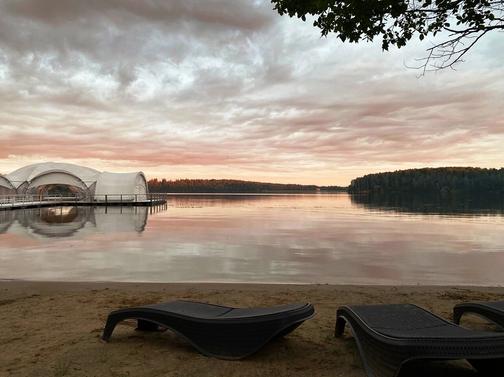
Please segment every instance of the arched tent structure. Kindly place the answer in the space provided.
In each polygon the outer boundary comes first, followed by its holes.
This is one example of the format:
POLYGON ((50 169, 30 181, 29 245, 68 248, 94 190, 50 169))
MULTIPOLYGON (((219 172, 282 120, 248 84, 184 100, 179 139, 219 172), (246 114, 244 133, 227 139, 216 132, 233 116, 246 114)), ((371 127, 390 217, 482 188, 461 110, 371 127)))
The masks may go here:
POLYGON ((50 171, 44 172, 38 175, 28 182, 25 186, 25 192, 31 192, 35 191, 40 192, 40 188, 45 188, 50 187, 54 185, 60 185, 73 187, 75 191, 81 192, 87 197, 89 197, 91 193, 90 191, 90 187, 78 176, 63 170, 54 170, 50 171))
POLYGON ((119 200, 122 194, 122 200, 131 200, 136 199, 141 200, 145 200, 148 192, 148 187, 146 179, 142 172, 128 173, 119 173, 103 172, 97 181, 95 190, 95 194, 98 199, 107 195, 109 200, 119 200))
POLYGON ((1 175, 0 176, 0 195, 12 195, 16 193, 16 190, 7 178, 1 175))
POLYGON ((99 171, 89 168, 67 163, 60 163, 48 162, 25 166, 5 176, 10 182, 16 190, 18 194, 23 194, 39 187, 50 185, 63 185, 75 187, 81 190, 87 194, 91 194, 90 190, 100 175, 99 171))
POLYGON ((136 197, 144 201, 148 190, 146 178, 142 172, 126 173, 119 173, 101 172, 90 168, 72 164, 48 162, 25 166, 9 174, 0 177, 0 190, 9 190, 15 194, 25 194, 30 193, 42 194, 54 185, 65 186, 85 197, 96 200, 104 200, 107 194, 109 200, 113 200, 122 196, 122 200, 131 200, 136 197))

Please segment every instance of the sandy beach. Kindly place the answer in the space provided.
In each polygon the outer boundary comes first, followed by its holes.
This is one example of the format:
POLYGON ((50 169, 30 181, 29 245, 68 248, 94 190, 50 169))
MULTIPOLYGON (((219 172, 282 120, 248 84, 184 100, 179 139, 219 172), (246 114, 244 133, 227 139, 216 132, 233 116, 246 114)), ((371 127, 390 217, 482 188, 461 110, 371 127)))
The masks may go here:
MULTIPOLYGON (((504 296, 504 288, 436 287, 407 287, 304 285, 182 284, 89 283, 2 281, 0 285, 0 318, 2 325, 0 336, 0 376, 216 376, 336 376, 361 377, 365 375, 351 334, 347 333, 343 339, 334 339, 333 334, 335 312, 338 306, 345 304, 380 303, 416 303, 450 320, 452 305, 465 300, 497 300, 504 296), (189 299, 239 307, 275 305, 293 302, 310 302, 315 306, 317 314, 286 338, 272 342, 252 357, 241 361, 226 361, 209 358, 198 354, 191 346, 168 331, 160 333, 140 333, 134 331, 134 323, 125 323, 117 328, 111 342, 106 344, 100 341, 102 326, 109 311, 127 306, 168 301, 174 299, 189 299)), ((401 376, 478 376, 465 361, 447 363, 415 363, 404 369, 401 376)), ((471 318, 465 321, 466 326, 484 326, 481 322, 471 318)))

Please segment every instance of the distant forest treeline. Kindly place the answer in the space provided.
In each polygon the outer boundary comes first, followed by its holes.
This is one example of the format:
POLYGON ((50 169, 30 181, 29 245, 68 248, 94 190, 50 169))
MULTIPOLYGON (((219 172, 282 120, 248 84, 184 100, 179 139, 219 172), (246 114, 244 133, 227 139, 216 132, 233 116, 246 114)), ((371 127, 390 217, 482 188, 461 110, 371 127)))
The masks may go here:
POLYGON ((458 193, 479 194, 483 193, 504 194, 504 168, 498 169, 491 169, 464 167, 448 167, 444 168, 428 168, 404 170, 384 173, 370 174, 353 180, 349 188, 349 193, 436 193, 443 194, 458 193))
POLYGON ((346 191, 346 187, 332 186, 300 185, 298 184, 289 184, 267 183, 237 180, 217 179, 181 179, 175 180, 157 179, 153 179, 148 182, 150 192, 155 193, 248 193, 295 192, 339 191, 346 191))
POLYGON ((446 167, 444 168, 427 168, 404 170, 366 175, 353 180, 349 187, 269 183, 222 179, 180 179, 176 180, 156 179, 149 180, 149 191, 155 193, 165 192, 170 193, 251 193, 312 192, 325 191, 330 192, 347 191, 351 193, 391 194, 398 193, 421 194, 452 194, 456 193, 471 194, 504 194, 504 168, 498 169, 491 169, 464 167, 446 167))

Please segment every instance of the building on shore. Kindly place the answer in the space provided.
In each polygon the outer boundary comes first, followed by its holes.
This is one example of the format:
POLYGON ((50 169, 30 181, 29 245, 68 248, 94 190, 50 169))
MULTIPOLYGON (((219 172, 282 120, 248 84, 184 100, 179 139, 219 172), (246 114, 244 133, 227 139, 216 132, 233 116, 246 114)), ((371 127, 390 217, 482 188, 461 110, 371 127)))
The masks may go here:
POLYGON ((148 193, 148 185, 145 176, 142 172, 120 173, 102 172, 86 167, 65 163, 46 162, 26 166, 5 175, 0 175, 0 195, 35 195, 46 196, 54 191, 63 190, 79 197, 97 201, 122 199, 129 200, 146 197, 148 193))

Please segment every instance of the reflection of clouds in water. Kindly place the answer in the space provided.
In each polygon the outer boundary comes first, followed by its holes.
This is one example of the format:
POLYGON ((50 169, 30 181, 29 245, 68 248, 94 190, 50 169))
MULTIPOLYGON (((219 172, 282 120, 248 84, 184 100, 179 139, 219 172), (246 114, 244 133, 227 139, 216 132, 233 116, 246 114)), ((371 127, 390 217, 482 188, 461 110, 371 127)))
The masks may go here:
MULTIPOLYGON (((170 197, 168 210, 151 215, 146 228, 147 211, 135 214, 133 208, 107 208, 96 208, 93 213, 96 226, 90 222, 71 236, 62 238, 30 238, 31 244, 11 246, 13 241, 0 242, 0 278, 141 281, 211 281, 242 282, 384 284, 459 284, 496 285, 504 283, 501 272, 504 262, 504 216, 461 217, 372 211, 352 204, 348 195, 314 195, 308 196, 230 197, 203 197, 170 197), (140 237, 137 229, 144 229, 140 237)), ((3 236, 12 235, 18 223, 14 222, 3 236)))
POLYGON ((340 208, 344 207, 351 208, 351 203, 348 195, 337 195, 321 193, 317 194, 184 194, 168 195, 170 207, 181 208, 198 208, 221 207, 229 208, 240 207, 263 207, 267 206, 278 207, 287 207, 292 208, 294 199, 297 206, 317 208, 316 202, 320 208, 336 207, 340 208))
POLYGON ((20 234, 25 233, 46 237, 69 237, 82 230, 83 232, 88 228, 92 228, 93 232, 107 233, 120 232, 143 232, 147 222, 148 208, 144 207, 53 207, 49 208, 28 209, 11 211, 4 211, 0 213, 0 232, 7 232, 15 223, 15 232, 20 234))
MULTIPOLYGON (((248 217, 222 217, 220 213, 193 221, 179 218, 173 219, 168 215, 152 220, 166 222, 172 236, 165 244, 168 253, 155 252, 156 265, 150 279, 163 279, 162 265, 169 266, 166 271, 171 271, 170 279, 201 280, 347 283, 436 283, 481 284, 500 281, 500 274, 487 276, 488 271, 497 271, 504 261, 498 247, 504 243, 504 235, 500 230, 503 224, 489 224, 466 221, 459 222, 449 219, 415 217, 386 217, 386 222, 378 216, 369 217, 363 221, 361 216, 338 218, 328 213, 312 217, 299 214, 297 218, 289 212, 279 211, 274 218, 274 222, 264 222, 264 216, 260 212, 248 217), (299 225, 299 220, 304 222, 303 230, 299 225)), ((157 250, 155 243, 149 249, 157 250)))

